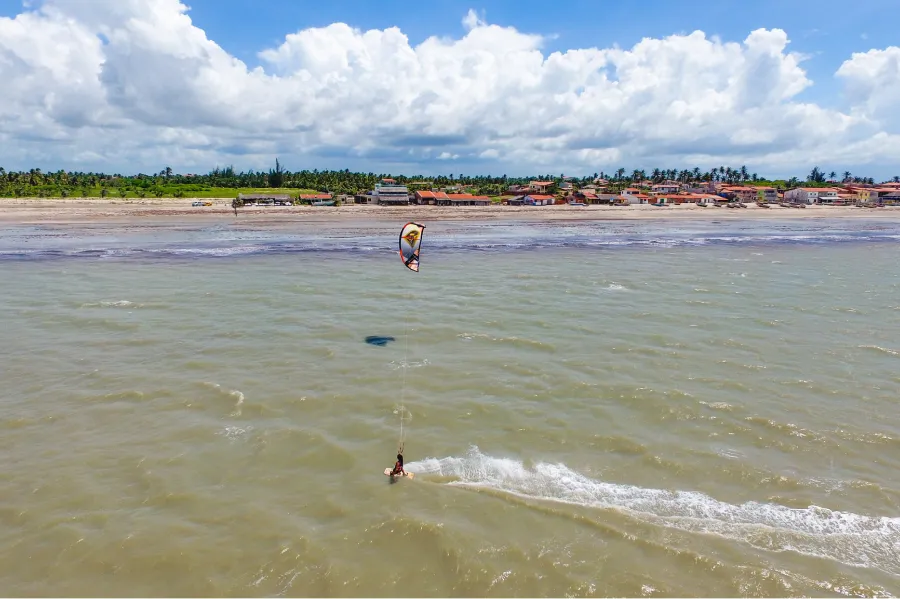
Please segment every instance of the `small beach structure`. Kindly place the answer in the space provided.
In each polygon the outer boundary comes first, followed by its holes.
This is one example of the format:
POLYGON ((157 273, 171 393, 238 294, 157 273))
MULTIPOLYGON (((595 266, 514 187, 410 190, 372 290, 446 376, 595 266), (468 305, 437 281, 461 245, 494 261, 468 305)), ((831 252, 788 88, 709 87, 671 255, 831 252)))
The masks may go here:
POLYGON ((316 194, 300 194, 298 197, 299 201, 304 204, 309 204, 313 206, 332 206, 336 204, 331 193, 318 193, 316 194))
POLYGON ((541 206, 554 204, 555 200, 554 196, 541 194, 530 194, 523 196, 509 199, 509 205, 541 206))
POLYGON ((462 194, 447 194, 448 205, 453 206, 489 206, 491 202, 490 198, 486 196, 478 196, 464 193, 462 194))
POLYGON ((414 203, 422 205, 449 206, 489 206, 491 202, 490 198, 486 196, 478 196, 466 193, 450 194, 440 191, 416 191, 414 198, 414 203))
POLYGON ((238 200, 245 206, 261 206, 284 205, 292 205, 292 197, 288 194, 268 194, 264 193, 250 194, 246 194, 238 193, 238 200))
POLYGON ((439 205, 439 202, 446 201, 450 201, 447 193, 439 191, 420 190, 422 191, 416 191, 414 195, 414 203, 421 205, 439 205))

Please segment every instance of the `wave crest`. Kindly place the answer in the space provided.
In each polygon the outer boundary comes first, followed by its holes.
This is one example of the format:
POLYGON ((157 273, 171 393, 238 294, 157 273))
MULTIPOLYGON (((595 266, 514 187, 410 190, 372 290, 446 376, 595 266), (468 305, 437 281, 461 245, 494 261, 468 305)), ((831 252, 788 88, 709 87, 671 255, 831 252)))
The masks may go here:
POLYGON ((491 490, 526 498, 603 509, 616 509, 640 521, 700 534, 713 534, 771 551, 793 551, 807 555, 830 559, 852 566, 876 568, 893 575, 900 575, 900 564, 895 557, 900 554, 900 518, 876 517, 836 511, 814 505, 801 509, 789 508, 778 504, 751 502, 736 505, 720 501, 699 492, 661 490, 594 480, 570 469, 564 465, 539 462, 530 467, 517 460, 487 456, 474 447, 463 457, 430 458, 410 463, 406 469, 421 476, 430 475, 452 479, 446 484, 491 490))

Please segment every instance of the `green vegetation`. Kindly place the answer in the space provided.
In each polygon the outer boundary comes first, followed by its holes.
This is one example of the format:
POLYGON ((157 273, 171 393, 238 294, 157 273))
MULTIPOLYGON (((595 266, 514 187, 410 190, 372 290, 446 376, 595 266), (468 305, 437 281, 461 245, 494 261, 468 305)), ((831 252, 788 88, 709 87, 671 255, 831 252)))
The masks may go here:
MULTIPOLYGON (((0 166, 0 197, 35 197, 186 198, 235 198, 240 193, 282 193, 294 196, 313 193, 354 194, 370 190, 384 178, 393 178, 400 184, 409 185, 411 190, 432 188, 463 187, 469 192, 496 198, 506 192, 510 186, 526 184, 536 180, 554 182, 549 193, 556 193, 564 177, 547 174, 524 177, 451 175, 447 176, 411 176, 343 171, 289 171, 276 159, 275 167, 267 172, 257 171, 236 172, 232 167, 217 168, 206 174, 176 174, 171 167, 164 168, 159 173, 130 175, 60 171, 44 174, 39 168, 28 171, 7 171, 0 166)), ((628 175, 623 167, 612 173, 596 173, 583 177, 567 178, 578 188, 599 179, 607 179, 608 191, 615 192, 646 180, 656 183, 675 181, 686 183, 719 182, 750 185, 767 185, 786 190, 802 182, 796 177, 786 180, 770 180, 748 171, 746 167, 735 168, 720 166, 707 171, 667 169, 635 170, 628 175)), ((804 185, 826 186, 838 180, 835 171, 827 175, 816 166, 805 178, 804 185)), ((874 183, 874 179, 854 176, 844 171, 842 182, 874 183)))

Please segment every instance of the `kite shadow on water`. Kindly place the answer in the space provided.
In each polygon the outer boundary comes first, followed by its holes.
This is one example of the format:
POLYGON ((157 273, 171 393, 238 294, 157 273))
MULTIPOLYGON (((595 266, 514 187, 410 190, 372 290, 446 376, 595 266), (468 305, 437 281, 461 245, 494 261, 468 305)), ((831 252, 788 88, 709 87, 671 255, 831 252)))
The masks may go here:
POLYGON ((388 342, 395 341, 395 338, 390 336, 384 336, 373 335, 365 337, 365 342, 371 345, 381 346, 385 346, 388 342))

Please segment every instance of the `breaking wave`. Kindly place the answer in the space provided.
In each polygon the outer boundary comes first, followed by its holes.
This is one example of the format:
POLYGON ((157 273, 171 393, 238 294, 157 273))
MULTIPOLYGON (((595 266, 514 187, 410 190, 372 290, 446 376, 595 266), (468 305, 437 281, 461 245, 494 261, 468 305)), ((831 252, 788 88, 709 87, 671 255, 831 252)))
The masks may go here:
POLYGON ((772 503, 749 502, 738 505, 723 502, 698 492, 654 489, 594 480, 559 464, 537 463, 530 467, 517 460, 486 456, 474 447, 464 456, 426 459, 408 464, 407 469, 425 478, 429 475, 451 479, 447 484, 495 491, 523 498, 620 511, 640 521, 695 533, 716 535, 771 551, 792 551, 811 556, 835 560, 850 566, 876 568, 893 575, 900 575, 900 518, 878 517, 835 511, 816 506, 795 509, 772 503))

